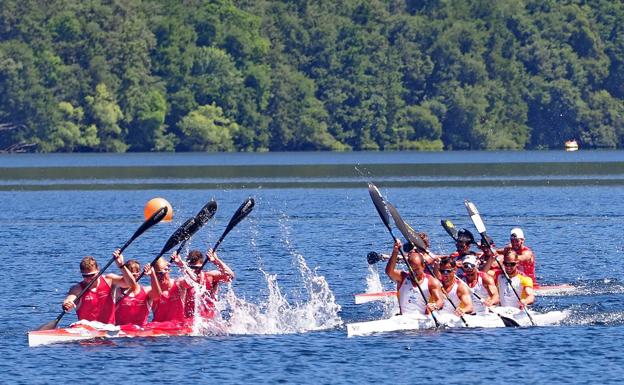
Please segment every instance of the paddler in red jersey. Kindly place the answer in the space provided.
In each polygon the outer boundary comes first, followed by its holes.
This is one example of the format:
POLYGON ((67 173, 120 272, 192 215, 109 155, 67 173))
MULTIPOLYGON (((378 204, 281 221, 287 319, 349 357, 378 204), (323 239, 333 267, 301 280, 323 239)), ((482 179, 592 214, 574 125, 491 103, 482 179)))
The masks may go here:
POLYGON ((186 293, 186 287, 182 279, 175 280, 170 277, 170 270, 169 263, 161 257, 156 262, 153 267, 146 265, 146 274, 150 274, 153 303, 152 302, 153 314, 152 322, 166 322, 176 324, 185 323, 184 310, 184 304, 186 293))
POLYGON ((531 278, 533 282, 533 287, 536 289, 540 287, 536 280, 535 273, 535 256, 532 250, 524 244, 525 238, 522 228, 512 228, 510 235, 510 243, 503 249, 498 251, 504 255, 509 250, 513 250, 518 256, 519 261, 518 266, 519 271, 525 275, 531 278))
POLYGON ((129 287, 121 276, 114 274, 107 274, 99 276, 97 280, 82 297, 77 304, 74 302, 80 293, 95 277, 99 272, 99 267, 94 257, 90 256, 85 256, 80 263, 80 269, 83 279, 82 281, 72 286, 69 291, 67 296, 62 305, 65 311, 69 311, 75 307, 78 320, 96 321, 108 324, 115 324, 115 310, 112 292, 112 286, 129 287))
MULTIPOLYGON (((201 294, 201 302, 198 307, 200 316, 207 319, 213 319, 215 308, 214 304, 217 299, 218 289, 218 284, 223 283, 230 282, 234 279, 235 275, 228 265, 218 258, 217 254, 211 250, 207 250, 207 259, 216 266, 218 270, 202 271, 202 267, 204 262, 204 257, 201 251, 197 250, 191 250, 187 257, 188 268, 193 274, 186 274, 187 277, 197 283, 203 285, 204 290, 201 294)), ((187 281, 186 286, 185 317, 190 318, 195 317, 195 287, 187 281)), ((175 263, 180 267, 184 269, 184 264, 176 253, 173 258, 175 263)))
POLYGON ((437 279, 425 273, 425 265, 423 256, 413 249, 407 254, 407 259, 415 275, 416 281, 413 281, 411 276, 408 272, 396 269, 399 249, 402 247, 401 243, 397 240, 394 245, 391 256, 387 263, 385 271, 389 278, 397 283, 397 288, 399 299, 399 305, 401 314, 408 314, 412 313, 425 314, 442 308, 443 304, 443 298, 441 292, 441 285, 437 279), (419 290, 416 285, 421 286, 419 290))
POLYGON ((118 248, 113 255, 116 257, 116 262, 122 273, 124 280, 129 287, 125 289, 120 287, 115 287, 114 296, 116 305, 115 316, 115 325, 132 325, 143 326, 147 323, 151 308, 152 298, 152 291, 150 286, 142 286, 135 281, 140 276, 141 267, 138 261, 134 260, 129 260, 123 264, 124 259, 118 248), (117 302, 121 296, 121 301, 117 302), (128 291, 125 295, 124 291, 128 291))

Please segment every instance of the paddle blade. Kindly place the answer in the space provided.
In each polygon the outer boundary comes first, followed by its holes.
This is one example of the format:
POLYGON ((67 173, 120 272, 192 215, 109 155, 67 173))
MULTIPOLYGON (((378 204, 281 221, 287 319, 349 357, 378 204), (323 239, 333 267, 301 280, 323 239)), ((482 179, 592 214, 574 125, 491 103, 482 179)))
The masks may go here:
POLYGON ((211 200, 195 215, 193 225, 189 227, 187 235, 184 239, 185 242, 193 235, 204 225, 213 217, 217 209, 216 201, 211 200))
POLYGON ((449 235, 456 241, 457 241, 458 232, 454 225, 450 220, 446 219, 440 221, 442 226, 449 235))
POLYGON ((478 231, 481 234, 486 232, 486 228, 476 207, 475 204, 470 201, 466 200, 464 203, 471 218, 471 219, 478 231))
MULTIPOLYGON (((36 331, 49 330, 56 329, 59 322, 61 318, 61 315, 54 320, 42 325, 36 329, 35 328, 36 331)), ((64 312, 60 314, 64 314, 66 312, 64 312)))
POLYGON ((403 220, 397 210, 389 201, 386 205, 397 227, 403 236, 416 247, 422 251, 427 251, 427 248, 424 242, 420 236, 416 231, 403 220))
POLYGON ((515 320, 511 318, 503 316, 499 314, 499 316, 503 322, 506 328, 507 327, 520 327, 520 324, 515 320))
POLYGON ((386 227, 391 231, 389 216, 388 211, 385 200, 378 189, 373 183, 369 183, 368 186, 369 193, 377 211, 383 222, 386 227))
MULTIPOLYGON (((220 239, 220 241, 239 223, 253 210, 255 203, 254 199, 250 197, 244 201, 241 205, 233 215, 225 230, 220 239)), ((213 250, 217 248, 215 247, 213 250)))
POLYGON ((196 223, 202 226, 208 222, 215 214, 217 210, 217 204, 214 199, 210 201, 196 214, 195 219, 196 223))
POLYGON ((194 233, 193 229, 195 226, 195 218, 193 217, 184 222, 169 238, 161 250, 160 255, 161 256, 170 250, 174 247, 181 242, 189 239, 194 233))
POLYGON ((374 264, 382 260, 382 257, 376 252, 372 251, 368 253, 367 258, 368 264, 374 264))

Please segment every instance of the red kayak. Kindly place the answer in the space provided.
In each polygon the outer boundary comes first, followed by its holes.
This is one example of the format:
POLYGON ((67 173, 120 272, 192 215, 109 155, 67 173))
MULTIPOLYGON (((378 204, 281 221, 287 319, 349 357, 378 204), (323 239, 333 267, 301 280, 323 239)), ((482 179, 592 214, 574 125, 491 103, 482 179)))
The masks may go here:
POLYGON ((183 336, 192 334, 192 322, 181 323, 175 322, 153 322, 149 323, 144 327, 140 327, 136 325, 124 325, 118 326, 92 321, 79 321, 66 328, 62 328, 28 332, 28 338, 29 346, 38 346, 56 343, 104 339, 130 337, 151 337, 174 336, 183 336))

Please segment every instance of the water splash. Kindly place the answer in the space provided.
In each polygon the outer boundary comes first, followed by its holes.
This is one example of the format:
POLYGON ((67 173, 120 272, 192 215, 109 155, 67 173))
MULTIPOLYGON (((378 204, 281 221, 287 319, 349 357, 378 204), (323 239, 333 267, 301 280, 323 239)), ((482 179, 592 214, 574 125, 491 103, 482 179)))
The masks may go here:
MULTIPOLYGON (((234 285, 229 284, 214 305, 216 312, 214 319, 207 321, 195 316, 194 332, 198 335, 247 334, 284 334, 301 333, 310 331, 331 329, 342 325, 342 320, 338 315, 342 307, 336 303, 335 297, 324 277, 320 275, 316 271, 309 268, 303 255, 296 250, 290 240, 290 228, 287 224, 287 218, 281 218, 280 222, 282 241, 292 257, 294 264, 299 272, 303 286, 303 295, 306 299, 299 302, 291 303, 280 288, 277 275, 266 272, 262 267, 262 260, 258 260, 259 268, 263 275, 268 293, 266 301, 257 304, 238 297, 235 292, 234 285)), ((199 310, 205 300, 205 288, 201 285, 191 282, 195 289, 195 315, 199 314, 199 310)))
MULTIPOLYGON (((396 290, 394 289, 386 289, 382 283, 378 270, 372 265, 368 265, 368 272, 366 278, 366 293, 371 293, 380 292, 388 290, 396 290)), ((399 311, 398 302, 395 297, 384 297, 376 302, 383 313, 384 317, 389 317, 398 313, 399 311)))

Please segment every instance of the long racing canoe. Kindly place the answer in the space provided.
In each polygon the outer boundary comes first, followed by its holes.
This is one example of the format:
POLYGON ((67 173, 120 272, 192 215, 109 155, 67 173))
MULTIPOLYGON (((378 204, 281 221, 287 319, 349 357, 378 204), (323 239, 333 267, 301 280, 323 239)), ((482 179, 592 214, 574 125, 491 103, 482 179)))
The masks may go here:
MULTIPOLYGON (((356 336, 362 336, 377 333, 401 331, 414 331, 432 329, 436 327, 434 320, 430 315, 414 314, 398 315, 386 319, 352 323, 347 324, 347 334, 349 337, 356 336)), ((472 315, 464 315, 467 325, 465 325, 461 319, 453 314, 445 312, 436 312, 436 316, 441 325, 446 328, 459 328, 463 327, 478 328, 489 328, 506 327, 502 320, 497 314, 491 313, 472 315)), ((530 311, 531 315, 537 326, 555 325, 559 323, 569 315, 569 311, 553 311, 545 313, 541 313, 530 311)), ((523 311, 514 308, 498 307, 494 311, 506 317, 512 318, 517 321, 520 326, 532 326, 531 322, 523 311)))
POLYGON ((154 322, 150 323, 144 327, 140 327, 133 325, 124 325, 120 326, 105 324, 94 321, 79 321, 66 328, 59 328, 48 330, 32 331, 28 333, 28 342, 31 347, 57 343, 121 338, 144 337, 181 336, 191 335, 193 331, 191 325, 166 322, 154 322))

